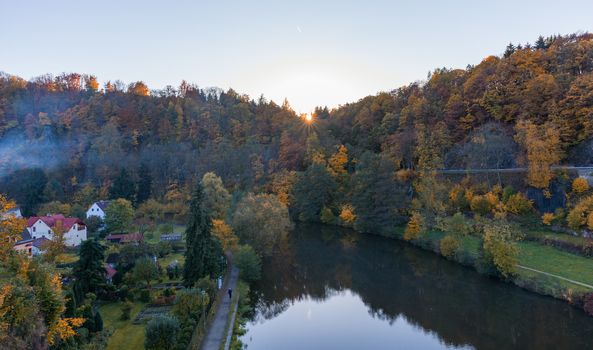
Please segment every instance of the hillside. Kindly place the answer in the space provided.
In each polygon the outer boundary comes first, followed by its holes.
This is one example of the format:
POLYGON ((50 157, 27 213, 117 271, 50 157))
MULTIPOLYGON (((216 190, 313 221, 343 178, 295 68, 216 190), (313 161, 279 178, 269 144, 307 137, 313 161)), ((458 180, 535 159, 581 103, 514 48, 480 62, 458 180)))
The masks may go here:
MULTIPOLYGON (((356 185, 346 192, 344 184, 367 171, 379 177, 374 184, 360 184, 366 186, 386 186, 409 200, 412 172, 446 168, 503 168, 532 165, 533 170, 517 183, 543 190, 556 186, 556 177, 548 167, 554 164, 593 165, 593 34, 581 34, 537 39, 536 45, 509 45, 503 57, 491 56, 465 69, 437 69, 425 80, 330 110, 323 108, 316 109, 311 124, 298 117, 286 102, 281 106, 262 97, 254 99, 233 91, 204 90, 184 82, 177 88, 150 91, 144 83, 108 82, 100 89, 96 77, 76 74, 46 75, 28 81, 5 74, 0 77, 0 175, 4 179, 0 189, 16 198, 30 215, 43 201, 65 201, 85 188, 106 197, 115 178, 125 169, 133 181, 140 181, 142 167, 153 179, 149 194, 142 194, 162 199, 174 188, 185 189, 200 175, 211 170, 221 176, 226 186, 233 189, 291 192, 281 186, 291 183, 292 171, 301 172, 322 163, 343 168, 345 177, 328 179, 327 189, 335 187, 309 215, 319 218, 321 207, 328 206, 336 213, 339 206, 356 198, 356 185), (18 189, 23 180, 43 185, 45 191, 32 194, 25 199, 18 189), (399 171, 401 181, 395 181, 392 176, 380 176, 399 171)), ((295 212, 303 212, 296 200, 295 212)), ((398 208, 406 212, 406 205, 398 204, 398 208)))

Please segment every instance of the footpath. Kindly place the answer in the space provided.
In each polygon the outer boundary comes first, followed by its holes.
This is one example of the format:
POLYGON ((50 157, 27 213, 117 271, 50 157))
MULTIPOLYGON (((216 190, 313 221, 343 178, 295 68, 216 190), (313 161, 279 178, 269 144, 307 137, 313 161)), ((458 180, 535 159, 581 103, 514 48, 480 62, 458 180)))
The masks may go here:
MULTIPOLYGON (((231 311, 231 300, 226 293, 229 288, 233 290, 233 293, 239 293, 236 289, 239 271, 236 267, 233 267, 231 271, 229 279, 223 288, 225 293, 223 299, 220 304, 213 320, 206 334, 202 343, 201 350, 219 350, 221 345, 227 338, 226 329, 227 320, 231 311)), ((231 325, 231 333, 232 331, 232 323, 231 325)))

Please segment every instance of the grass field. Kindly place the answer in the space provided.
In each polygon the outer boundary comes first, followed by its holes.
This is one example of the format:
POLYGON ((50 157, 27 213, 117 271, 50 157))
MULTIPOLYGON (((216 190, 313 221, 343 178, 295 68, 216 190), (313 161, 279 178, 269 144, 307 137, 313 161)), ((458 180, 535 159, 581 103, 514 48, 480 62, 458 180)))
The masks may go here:
POLYGON ((520 249, 519 258, 519 264, 532 268, 550 273, 587 284, 593 285, 593 259, 587 258, 581 256, 558 250, 552 247, 543 245, 533 242, 522 242, 518 244, 520 249))
POLYGON ((142 309, 143 305, 139 303, 135 303, 131 313, 131 319, 126 321, 120 320, 121 312, 121 302, 106 304, 100 307, 101 316, 104 322, 104 326, 113 330, 113 333, 109 339, 107 347, 107 350, 119 350, 123 349, 130 350, 140 350, 144 349, 144 325, 135 325, 131 322, 141 309, 142 309))
MULTIPOLYGON (((574 254, 536 242, 523 241, 518 243, 519 250, 518 263, 521 265, 583 283, 593 285, 593 259, 574 254)), ((593 292, 591 289, 557 278, 532 271, 518 268, 517 284, 524 286, 528 285, 540 293, 549 295, 560 296, 568 289, 580 292, 593 292)), ((461 249, 470 256, 477 257, 480 244, 479 238, 474 236, 466 236, 461 239, 461 249)), ((439 231, 430 231, 422 234, 421 239, 430 242, 434 247, 446 234, 439 231)), ((582 242, 582 238, 548 232, 539 231, 537 234, 544 234, 576 243, 582 242)), ((399 226, 394 233, 395 237, 402 239, 404 228, 399 226)), ((536 234, 532 231, 528 234, 536 234)))

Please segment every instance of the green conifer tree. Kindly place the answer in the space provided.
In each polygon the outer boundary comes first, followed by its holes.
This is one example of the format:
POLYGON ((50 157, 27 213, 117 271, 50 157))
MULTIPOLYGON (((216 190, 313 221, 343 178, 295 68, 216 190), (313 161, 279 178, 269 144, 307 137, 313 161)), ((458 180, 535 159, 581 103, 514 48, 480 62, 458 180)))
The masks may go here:
POLYGON ((199 279, 206 276, 217 277, 221 270, 222 248, 216 239, 211 235, 212 223, 211 217, 204 206, 204 192, 201 184, 197 183, 190 205, 189 220, 185 233, 186 235, 186 244, 185 261, 183 275, 184 281, 187 286, 192 286, 199 279))

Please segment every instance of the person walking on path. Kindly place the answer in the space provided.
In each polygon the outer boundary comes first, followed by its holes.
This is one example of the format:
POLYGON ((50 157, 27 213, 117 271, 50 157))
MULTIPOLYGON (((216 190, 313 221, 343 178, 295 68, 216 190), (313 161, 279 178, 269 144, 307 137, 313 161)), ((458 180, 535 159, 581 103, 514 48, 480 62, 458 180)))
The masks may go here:
POLYGON ((220 297, 222 299, 215 313, 214 318, 210 324, 201 345, 201 350, 219 350, 221 346, 227 337, 227 333, 232 331, 232 327, 229 327, 228 332, 226 327, 229 314, 234 311, 231 308, 231 302, 232 292, 236 287, 239 274, 239 269, 232 266, 230 275, 224 287, 229 295, 229 299, 226 299, 223 293, 220 297))

